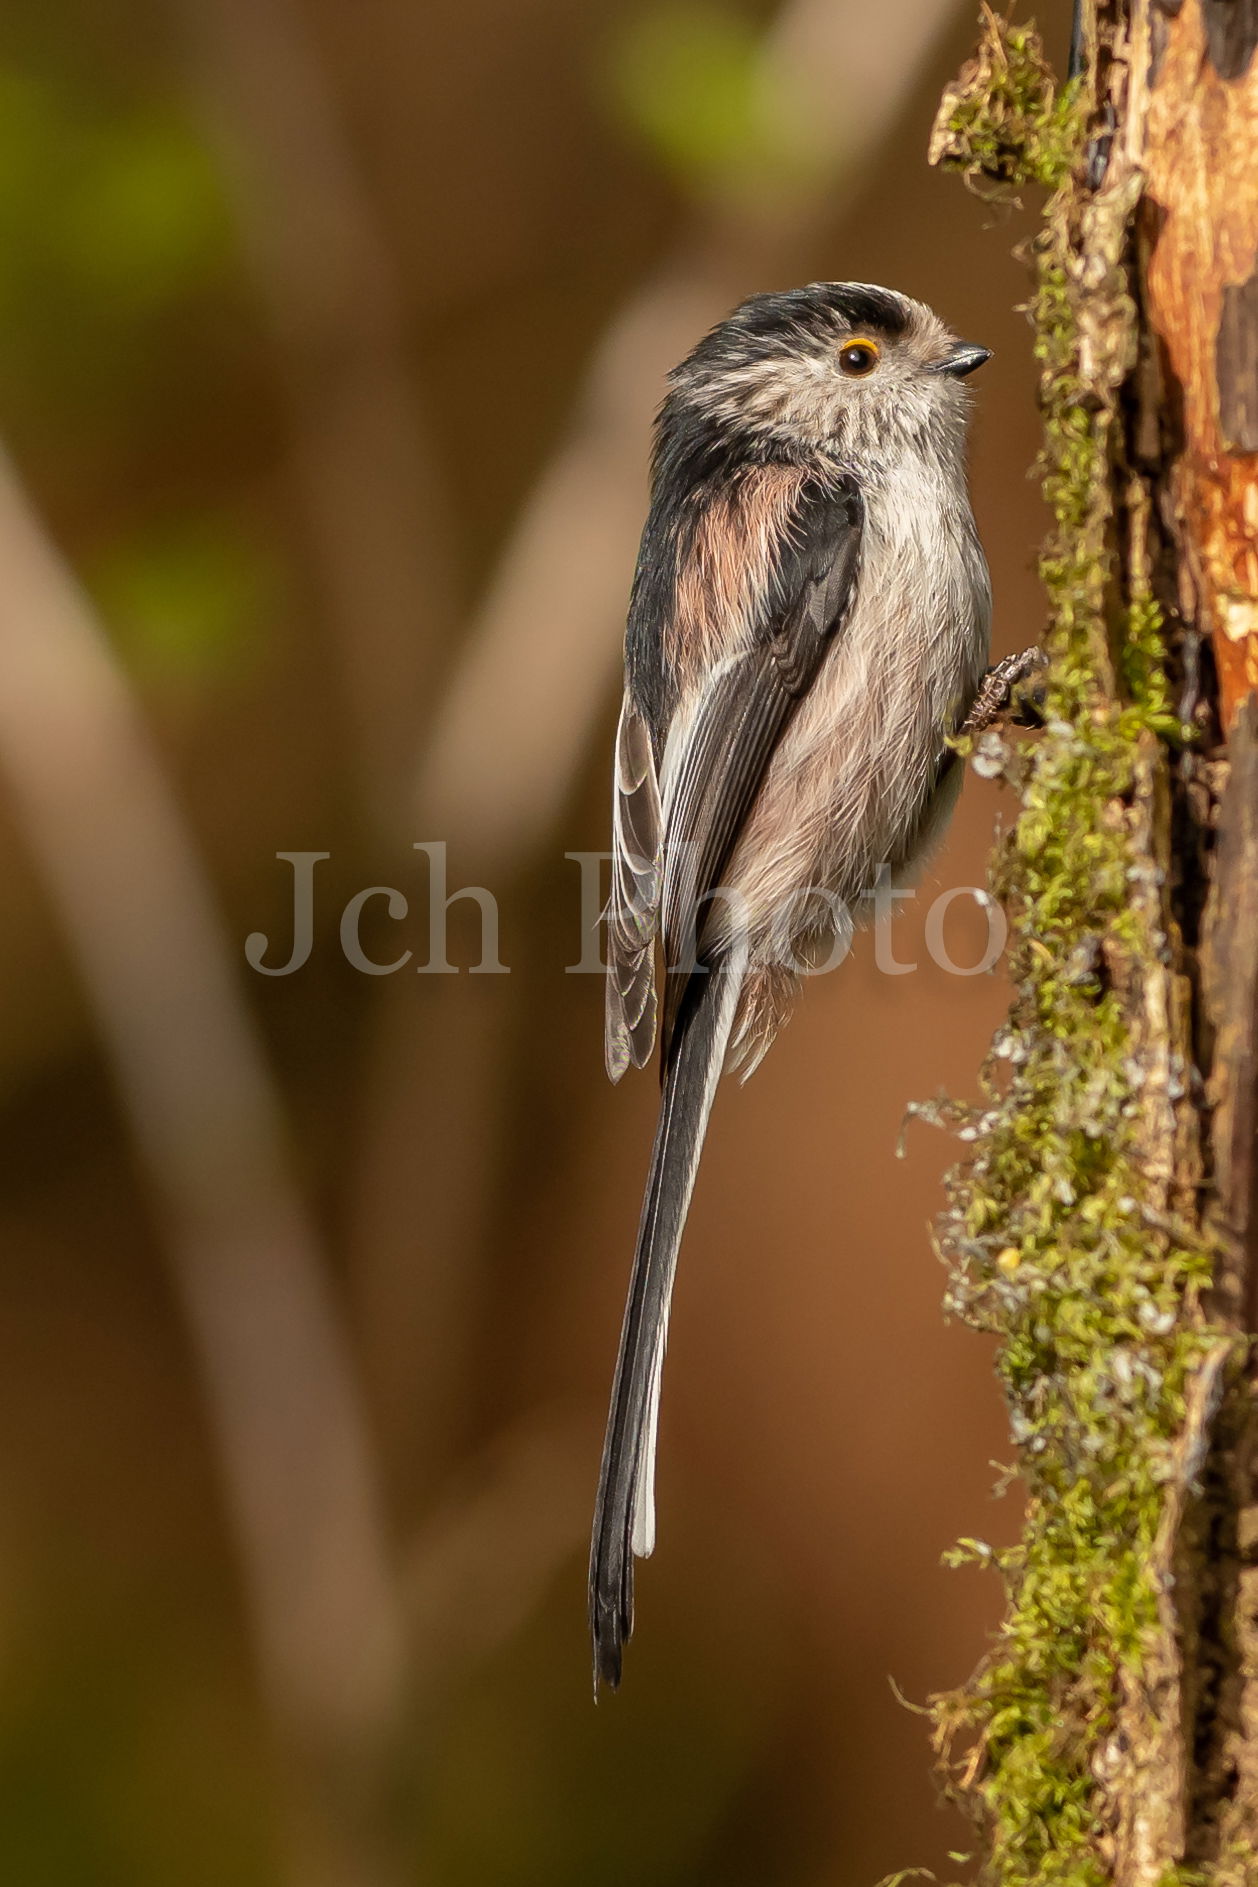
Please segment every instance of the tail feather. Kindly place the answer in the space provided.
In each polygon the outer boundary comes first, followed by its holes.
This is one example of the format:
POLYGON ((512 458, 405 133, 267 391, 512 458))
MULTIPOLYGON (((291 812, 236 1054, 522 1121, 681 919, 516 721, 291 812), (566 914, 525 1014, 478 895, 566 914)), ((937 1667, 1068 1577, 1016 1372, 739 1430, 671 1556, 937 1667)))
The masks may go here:
POLYGON ((615 1688, 619 1681, 623 1648, 631 1633, 633 1614, 633 1555, 648 1556, 654 1544, 654 1465, 661 1376, 676 1263, 714 1094, 727 1052, 745 970, 745 956, 740 950, 691 980, 670 1047, 659 1117, 639 1229, 604 1446, 591 1545, 589 1604, 596 1694, 602 1680, 615 1688))

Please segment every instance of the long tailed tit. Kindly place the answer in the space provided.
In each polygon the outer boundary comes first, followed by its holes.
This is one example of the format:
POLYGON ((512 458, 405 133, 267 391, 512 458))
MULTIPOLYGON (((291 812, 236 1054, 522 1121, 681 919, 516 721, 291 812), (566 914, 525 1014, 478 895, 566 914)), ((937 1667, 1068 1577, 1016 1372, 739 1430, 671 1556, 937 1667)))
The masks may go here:
POLYGON ((717 1079, 726 1065, 756 1066, 788 1012, 807 953, 831 943, 880 869, 903 876, 940 835, 956 799, 961 774, 948 743, 979 691, 988 661, 990 586, 965 484, 966 380, 989 350, 959 341, 925 305, 883 288, 849 282, 752 297, 704 337, 674 373, 656 427, 651 496, 627 617, 625 693, 616 742, 605 1057, 612 1080, 648 1060, 659 1028, 663 1091, 617 1364, 593 1525, 589 1596, 595 1679, 616 1686, 633 1617, 633 1557, 649 1555, 655 1539, 653 1484, 661 1375, 676 1262, 717 1079))

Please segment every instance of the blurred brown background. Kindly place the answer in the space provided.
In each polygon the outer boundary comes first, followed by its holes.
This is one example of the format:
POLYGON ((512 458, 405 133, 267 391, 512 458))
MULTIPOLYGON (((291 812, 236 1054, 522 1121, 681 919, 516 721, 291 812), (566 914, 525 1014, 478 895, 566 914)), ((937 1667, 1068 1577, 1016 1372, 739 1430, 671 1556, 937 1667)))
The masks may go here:
MULTIPOLYGON (((851 1887, 919 1863, 955 1879, 966 1831, 938 1802, 917 1700, 966 1676, 999 1614, 995 1580, 938 1564, 959 1533, 1007 1539, 1017 1513, 991 1499, 1005 1429, 983 1341, 944 1322, 927 1229, 954 1146, 920 1125, 894 1156, 905 1104, 946 1090, 967 1096, 1005 996, 999 976, 949 977, 926 958, 922 915, 942 886, 979 884, 1004 801, 972 777, 947 848, 894 931, 909 977, 879 975, 868 938, 807 1000, 753 1083, 721 1092, 682 1267, 664 1402, 659 1553, 640 1573, 638 1623, 621 1695, 591 1706, 584 1619, 585 1531, 656 1094, 651 1078, 606 1086, 598 980, 564 972, 580 953, 577 869, 564 852, 603 847, 619 635, 645 487, 645 434, 665 366, 743 293, 823 277, 884 281, 921 297, 997 355, 975 385, 974 500, 993 566, 999 649, 1037 633, 1034 379, 1014 216, 982 206, 923 161, 935 98, 969 46, 969 8, 928 0, 643 5, 642 0, 30 0, 9 9, 0 43, 0 426, 18 473, 0 478, 0 1077, 0 1877, 31 1887, 638 1885, 851 1887), (451 975, 422 976, 427 890, 417 839, 447 841, 450 884, 493 888, 508 976, 478 976, 474 908, 451 911, 451 975), (288 954, 292 875, 277 851, 321 851, 312 955, 291 977, 248 968, 245 937, 267 932, 269 967, 288 954), (370 903, 362 934, 390 977, 352 969, 337 940, 345 900, 374 885, 407 895, 405 921, 370 903)), ((948 933, 959 961, 981 950, 982 925, 959 904, 948 933)))

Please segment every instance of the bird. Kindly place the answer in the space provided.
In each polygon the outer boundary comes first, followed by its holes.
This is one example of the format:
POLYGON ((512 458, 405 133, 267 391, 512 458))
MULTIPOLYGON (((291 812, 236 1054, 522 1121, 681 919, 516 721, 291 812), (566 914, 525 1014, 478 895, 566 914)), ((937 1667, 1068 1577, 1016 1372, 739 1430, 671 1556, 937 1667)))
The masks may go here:
POLYGON ((649 503, 627 609, 624 696, 615 736, 604 1053, 612 1081, 649 1060, 658 1033, 662 1092, 613 1384, 592 1528, 588 1602, 595 1686, 617 1687, 633 1622, 634 1560, 653 1551, 660 1387, 677 1259, 718 1079, 726 1067, 751 1073, 789 1014, 803 970, 845 937, 880 871, 903 883, 941 838, 959 791, 960 771, 952 741, 989 670, 990 582, 969 499, 965 458, 970 375, 991 353, 959 339, 925 303, 875 284, 826 282, 750 296, 705 335, 670 375, 655 425, 649 503))

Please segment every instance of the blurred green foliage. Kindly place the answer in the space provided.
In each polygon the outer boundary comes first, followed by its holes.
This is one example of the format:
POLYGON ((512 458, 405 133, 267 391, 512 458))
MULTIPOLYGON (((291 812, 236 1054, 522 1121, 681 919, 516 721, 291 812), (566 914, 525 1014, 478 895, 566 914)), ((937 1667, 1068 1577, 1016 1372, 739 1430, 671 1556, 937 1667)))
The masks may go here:
POLYGON ((146 370, 152 323, 223 270, 232 253, 231 221, 211 154, 188 114, 171 101, 132 97, 110 100, 83 97, 69 82, 0 65, 0 391, 76 401, 146 370))
MULTIPOLYGON (((214 157, 190 109, 175 97, 86 84, 81 75, 0 65, 0 430, 50 456, 100 441, 103 456, 125 441, 140 459, 170 440, 180 448, 182 480, 197 479, 196 454, 186 450, 213 399, 216 363, 206 349, 207 385, 188 384, 186 328, 211 324, 225 292, 235 294, 235 232, 214 157)), ((75 508, 98 512, 89 552, 70 542, 120 652, 140 683, 196 690, 254 670, 282 589, 279 552, 214 492, 167 492, 159 505, 143 490, 137 516, 114 490, 95 490, 94 466, 78 461, 85 488, 72 494, 75 508)))
POLYGON ((282 571, 274 553, 244 519, 230 512, 202 513, 147 521, 137 532, 113 542, 88 568, 89 584, 129 668, 142 681, 188 685, 212 682, 224 676, 253 673, 268 644, 268 632, 282 588, 282 571))
MULTIPOLYGON (((0 1698, 0 1825, 4 1832, 3 1881, 30 1887, 105 1887, 266 1887, 276 1879, 269 1751, 255 1712, 250 1671, 242 1663, 233 1623, 206 1582, 196 1635, 189 1634, 174 1585, 149 1584, 140 1628, 133 1591, 117 1589, 108 1571, 86 1560, 68 1574, 64 1562, 48 1567, 50 1593, 63 1626, 59 1642, 49 1647, 32 1630, 30 1650, 9 1646, 0 1698)), ((184 1579, 195 1582, 196 1568, 182 1568, 184 1579)))
POLYGON ((641 137, 680 184, 695 193, 761 197, 797 177, 806 156, 788 105, 765 65, 759 22, 744 13, 702 0, 654 5, 630 18, 610 43, 607 69, 611 98, 619 117, 641 137))

